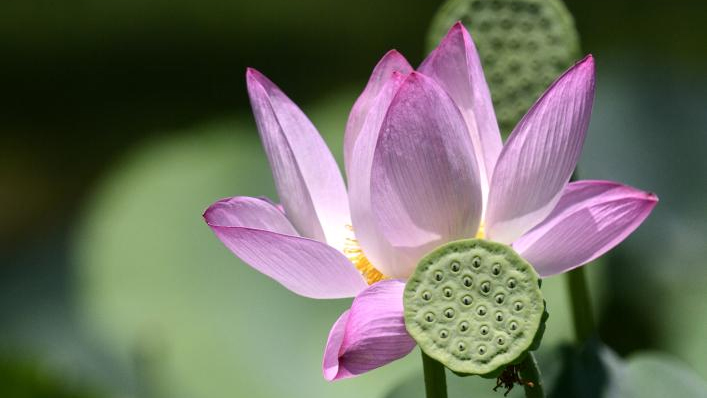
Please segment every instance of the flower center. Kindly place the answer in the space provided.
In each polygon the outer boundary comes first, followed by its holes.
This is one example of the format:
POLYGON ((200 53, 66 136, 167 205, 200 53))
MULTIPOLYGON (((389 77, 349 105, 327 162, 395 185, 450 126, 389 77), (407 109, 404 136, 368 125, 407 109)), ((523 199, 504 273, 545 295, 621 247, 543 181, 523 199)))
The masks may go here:
POLYGON ((485 231, 485 225, 483 221, 482 221, 479 226, 477 232, 475 236, 476 239, 484 239, 486 238, 485 231))
MULTIPOLYGON (((369 285, 373 284, 384 279, 385 277, 381 272, 376 269, 366 257, 357 239, 353 237, 347 237, 343 252, 347 257, 361 273, 369 285)), ((353 227, 349 225, 345 227, 353 234, 353 227)))

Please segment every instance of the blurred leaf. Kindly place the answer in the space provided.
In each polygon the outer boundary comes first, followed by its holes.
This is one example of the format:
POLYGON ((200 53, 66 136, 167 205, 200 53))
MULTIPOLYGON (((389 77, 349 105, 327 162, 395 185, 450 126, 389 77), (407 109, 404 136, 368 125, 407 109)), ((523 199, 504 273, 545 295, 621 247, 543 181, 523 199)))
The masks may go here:
POLYGON ((580 350, 570 347, 561 348, 563 366, 550 397, 563 397, 592 398, 596 397, 617 398, 661 398, 669 396, 689 398, 707 398, 707 384, 693 370, 666 354, 642 353, 635 355, 626 360, 621 359, 608 347, 597 341, 591 341, 580 350))
POLYGON ((428 32, 427 47, 432 50, 455 22, 460 21, 470 30, 479 51, 487 81, 491 91, 495 110, 502 133, 508 134, 544 90, 566 69, 580 57, 579 38, 571 15, 560 0, 448 0, 437 13, 428 32))
POLYGON ((619 393, 613 396, 630 398, 653 397, 694 397, 707 398, 707 383, 703 380, 692 370, 669 355, 657 353, 640 353, 631 357, 628 362, 623 381, 619 385, 619 393))
MULTIPOLYGON (((633 356, 626 361, 620 358, 608 347, 597 341, 592 341, 580 349, 565 345, 543 351, 539 361, 548 397, 567 398, 660 398, 669 397, 692 398, 707 398, 707 383, 683 364, 666 354, 654 353, 641 353, 633 356)), ((493 391, 495 381, 474 376, 459 377, 447 371, 447 381, 450 398, 500 398, 504 390, 493 391)), ((408 379, 391 390, 385 398, 425 398, 424 382, 420 373, 408 379)), ((524 397, 523 389, 517 385, 509 393, 508 397, 524 397)))
POLYGON ((0 355, 0 384, 3 397, 14 398, 95 398, 104 396, 90 389, 70 383, 58 375, 51 373, 33 361, 23 358, 22 359, 12 356, 0 355))

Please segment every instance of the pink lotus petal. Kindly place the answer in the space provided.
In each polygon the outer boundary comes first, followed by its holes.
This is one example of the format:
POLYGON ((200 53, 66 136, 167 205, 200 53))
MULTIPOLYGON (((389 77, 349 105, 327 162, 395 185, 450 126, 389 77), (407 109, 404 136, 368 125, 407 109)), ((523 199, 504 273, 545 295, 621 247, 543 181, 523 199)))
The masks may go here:
POLYGON ((403 298, 404 283, 393 280, 387 280, 376 283, 360 293, 354 300, 350 309, 343 313, 332 327, 325 350, 323 360, 323 371, 325 379, 332 381, 356 376, 387 364, 406 355, 415 347, 416 343, 408 334, 405 327, 403 313, 403 298))
POLYGON ((515 128, 499 157, 491 182, 488 211, 486 217, 486 232, 490 239, 505 243, 512 242, 545 218, 555 206, 579 159, 589 122, 594 95, 594 60, 589 56, 571 68, 556 81, 550 87, 533 106, 515 128))
POLYGON ((470 35, 462 23, 458 21, 449 31, 438 46, 425 60, 418 69, 422 73, 432 78, 439 83, 442 88, 447 91, 459 108, 466 122, 479 164, 483 197, 486 201, 491 176, 502 147, 502 142, 488 87, 483 72, 478 53, 470 35))
POLYGON ((608 181, 580 181, 569 184, 564 191, 558 205, 545 220, 515 242, 513 246, 518 253, 530 262, 542 277, 546 277, 571 270, 595 259, 620 243, 644 221, 658 202, 658 198, 653 194, 644 192, 631 187, 608 181))
POLYGON ((261 199, 244 197, 235 197, 215 202, 204 214, 204 218, 219 239, 235 254, 245 262, 257 270, 275 280, 291 291, 300 295, 313 298, 340 298, 354 296, 367 286, 360 273, 343 254, 321 242, 297 236, 294 228, 282 212, 269 202, 261 199))
POLYGON ((434 248, 446 242, 474 235, 478 227, 482 209, 482 202, 478 169, 471 141, 463 118, 451 99, 432 79, 415 72, 409 76, 396 95, 383 122, 375 151, 371 177, 371 202, 374 215, 381 231, 396 250, 398 255, 395 262, 385 264, 385 275, 397 278, 406 278, 411 274, 420 258, 434 248))
POLYGON ((386 266, 394 262, 395 252, 380 231, 373 214, 371 207, 371 172, 374 152, 383 120, 392 101, 399 88, 407 77, 397 71, 390 75, 374 102, 356 141, 350 165, 349 176, 349 196, 352 221, 356 238, 368 259, 384 274, 389 275, 392 270, 386 266))
POLYGON ((291 222, 303 236, 325 242, 339 249, 343 248, 348 232, 345 225, 350 224, 347 194, 341 174, 332 155, 316 129, 303 113, 285 94, 263 75, 253 69, 248 69, 246 77, 251 103, 262 142, 270 163, 279 197, 291 222))
MULTIPOLYGON (((370 112, 381 112, 381 105, 375 101, 394 72, 398 72, 403 74, 407 74, 411 72, 412 68, 404 57, 397 51, 391 50, 380 60, 374 69, 364 90, 353 106, 347 122, 344 141, 344 157, 347 173, 350 177, 351 171, 351 162, 355 143, 359 135, 370 112)), ((382 108, 382 114, 387 108, 387 103, 382 108)))

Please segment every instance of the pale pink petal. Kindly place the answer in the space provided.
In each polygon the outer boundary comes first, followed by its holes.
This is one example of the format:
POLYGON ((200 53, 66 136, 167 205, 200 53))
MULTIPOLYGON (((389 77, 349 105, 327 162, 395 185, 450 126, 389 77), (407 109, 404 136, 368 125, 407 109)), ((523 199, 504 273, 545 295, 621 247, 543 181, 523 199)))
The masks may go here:
POLYGON ((245 262, 257 270, 275 280, 294 293, 313 298, 340 298, 354 296, 367 286, 360 273, 344 255, 324 243, 299 236, 282 211, 268 201, 256 198, 236 197, 218 201, 206 210, 204 218, 218 238, 235 254, 245 262))
POLYGON ((374 152, 383 120, 392 101, 399 88, 406 79, 406 75, 394 71, 390 76, 374 102, 356 141, 350 165, 349 176, 349 194, 352 222, 356 238, 368 259, 384 274, 390 270, 385 265, 394 262, 395 252, 380 231, 374 217, 371 205, 371 172, 374 152))
POLYGON ((277 87, 263 75, 253 69, 248 69, 246 77, 251 103, 260 135, 271 166, 278 194, 289 219, 301 235, 327 243, 339 249, 343 248, 347 234, 346 224, 350 224, 347 194, 343 180, 335 160, 317 130, 297 106, 277 87))
POLYGON ((397 278, 406 278, 411 274, 420 258, 435 247, 452 240, 473 236, 478 228, 482 209, 482 202, 477 164, 469 135, 463 118, 451 99, 433 80, 414 71, 406 80, 397 93, 384 120, 375 150, 371 178, 371 206, 380 229, 399 255, 392 263, 376 264, 386 275, 397 278))
POLYGON ((512 247, 535 267, 541 277, 545 277, 571 270, 595 259, 620 243, 646 219, 659 200, 655 195, 631 187, 608 181, 581 181, 568 184, 556 207, 546 219, 515 242, 512 247))
POLYGON ((416 343, 407 333, 404 322, 403 309, 403 297, 404 283, 396 280, 387 280, 376 283, 360 293, 354 300, 350 309, 343 313, 332 327, 325 349, 323 361, 323 372, 325 379, 330 381, 353 377, 382 366, 405 356, 415 347, 416 343))
POLYGON ((594 60, 589 55, 558 78, 533 106, 515 128, 499 157, 491 182, 486 220, 486 233, 490 239, 509 244, 544 219, 555 206, 578 161, 583 145, 590 117, 594 94, 594 60))
MULTIPOLYGON (((346 126, 344 142, 344 157, 347 174, 351 175, 351 164, 355 143, 364 125, 366 119, 371 111, 379 113, 381 104, 379 104, 375 101, 394 72, 398 72, 403 74, 407 74, 411 72, 412 68, 407 61, 400 53, 395 50, 391 50, 380 60, 374 69, 365 88, 353 106, 346 126)), ((383 112, 388 107, 386 103, 383 112)))
POLYGON ((458 21, 443 39, 439 45, 425 60, 418 69, 422 73, 435 79, 443 89, 447 91, 459 108, 466 122, 471 137, 478 162, 483 196, 486 201, 491 176, 502 147, 502 142, 488 86, 485 79, 478 53, 470 35, 462 23, 458 21))

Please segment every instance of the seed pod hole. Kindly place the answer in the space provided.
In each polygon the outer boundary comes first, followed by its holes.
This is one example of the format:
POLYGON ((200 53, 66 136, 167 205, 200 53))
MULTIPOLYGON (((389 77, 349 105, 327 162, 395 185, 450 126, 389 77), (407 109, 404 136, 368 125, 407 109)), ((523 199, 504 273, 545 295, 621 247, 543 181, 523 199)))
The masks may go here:
POLYGON ((439 335, 441 339, 445 339, 449 336, 449 332, 445 329, 441 329, 443 330, 440 330, 439 335))
POLYGON ((443 280, 444 276, 442 272, 438 271, 436 271, 434 277, 437 282, 438 280, 438 282, 443 280))
POLYGON ((421 296, 423 300, 428 301, 430 301, 432 297, 431 293, 428 291, 424 291, 421 296))
POLYGON ((471 305, 473 301, 472 297, 470 295, 466 295, 462 297, 461 302, 466 306, 471 305))
POLYGON ((443 293, 445 297, 450 298, 451 298, 453 294, 452 289, 448 288, 444 288, 443 293))
POLYGON ((459 324, 459 329, 461 332, 465 332, 469 330, 469 326, 468 322, 464 321, 459 324))
POLYGON ((473 283, 473 281, 471 277, 469 276, 464 276, 462 279, 462 281, 465 287, 471 287, 473 283))
POLYGON ((524 306, 522 302, 521 301, 517 301, 514 303, 514 307, 513 307, 515 311, 520 311, 522 310, 524 306))
POLYGON ((507 287, 512 290, 513 289, 515 289, 517 285, 517 281, 513 278, 509 278, 507 282, 507 287))
POLYGON ((496 263, 492 265, 492 274, 495 276, 497 276, 501 274, 501 268, 500 264, 496 263))
POLYGON ((485 316, 487 312, 486 307, 482 306, 479 306, 477 309, 477 314, 480 316, 485 316))
POLYGON ((495 320, 498 322, 502 322, 504 318, 503 313, 499 312, 498 311, 495 315, 495 320))
POLYGON ((453 261, 450 266, 451 270, 456 273, 457 272, 460 270, 461 266, 459 262, 457 261, 453 261))
POLYGON ((480 285, 480 289, 481 293, 486 294, 487 294, 490 292, 491 288, 490 282, 486 281, 488 282, 484 282, 480 285))
POLYGON ((447 308, 444 312, 444 316, 449 319, 451 319, 454 317, 455 313, 455 311, 451 308, 447 308))
POLYGON ((498 294, 495 296, 495 300, 497 304, 503 304, 504 300, 505 300, 505 296, 502 294, 498 294))
POLYGON ((472 267, 476 269, 480 268, 481 266, 481 259, 477 256, 472 259, 472 267))
POLYGON ((434 322, 435 318, 433 313, 429 313, 425 314, 425 320, 429 323, 430 323, 434 322))

